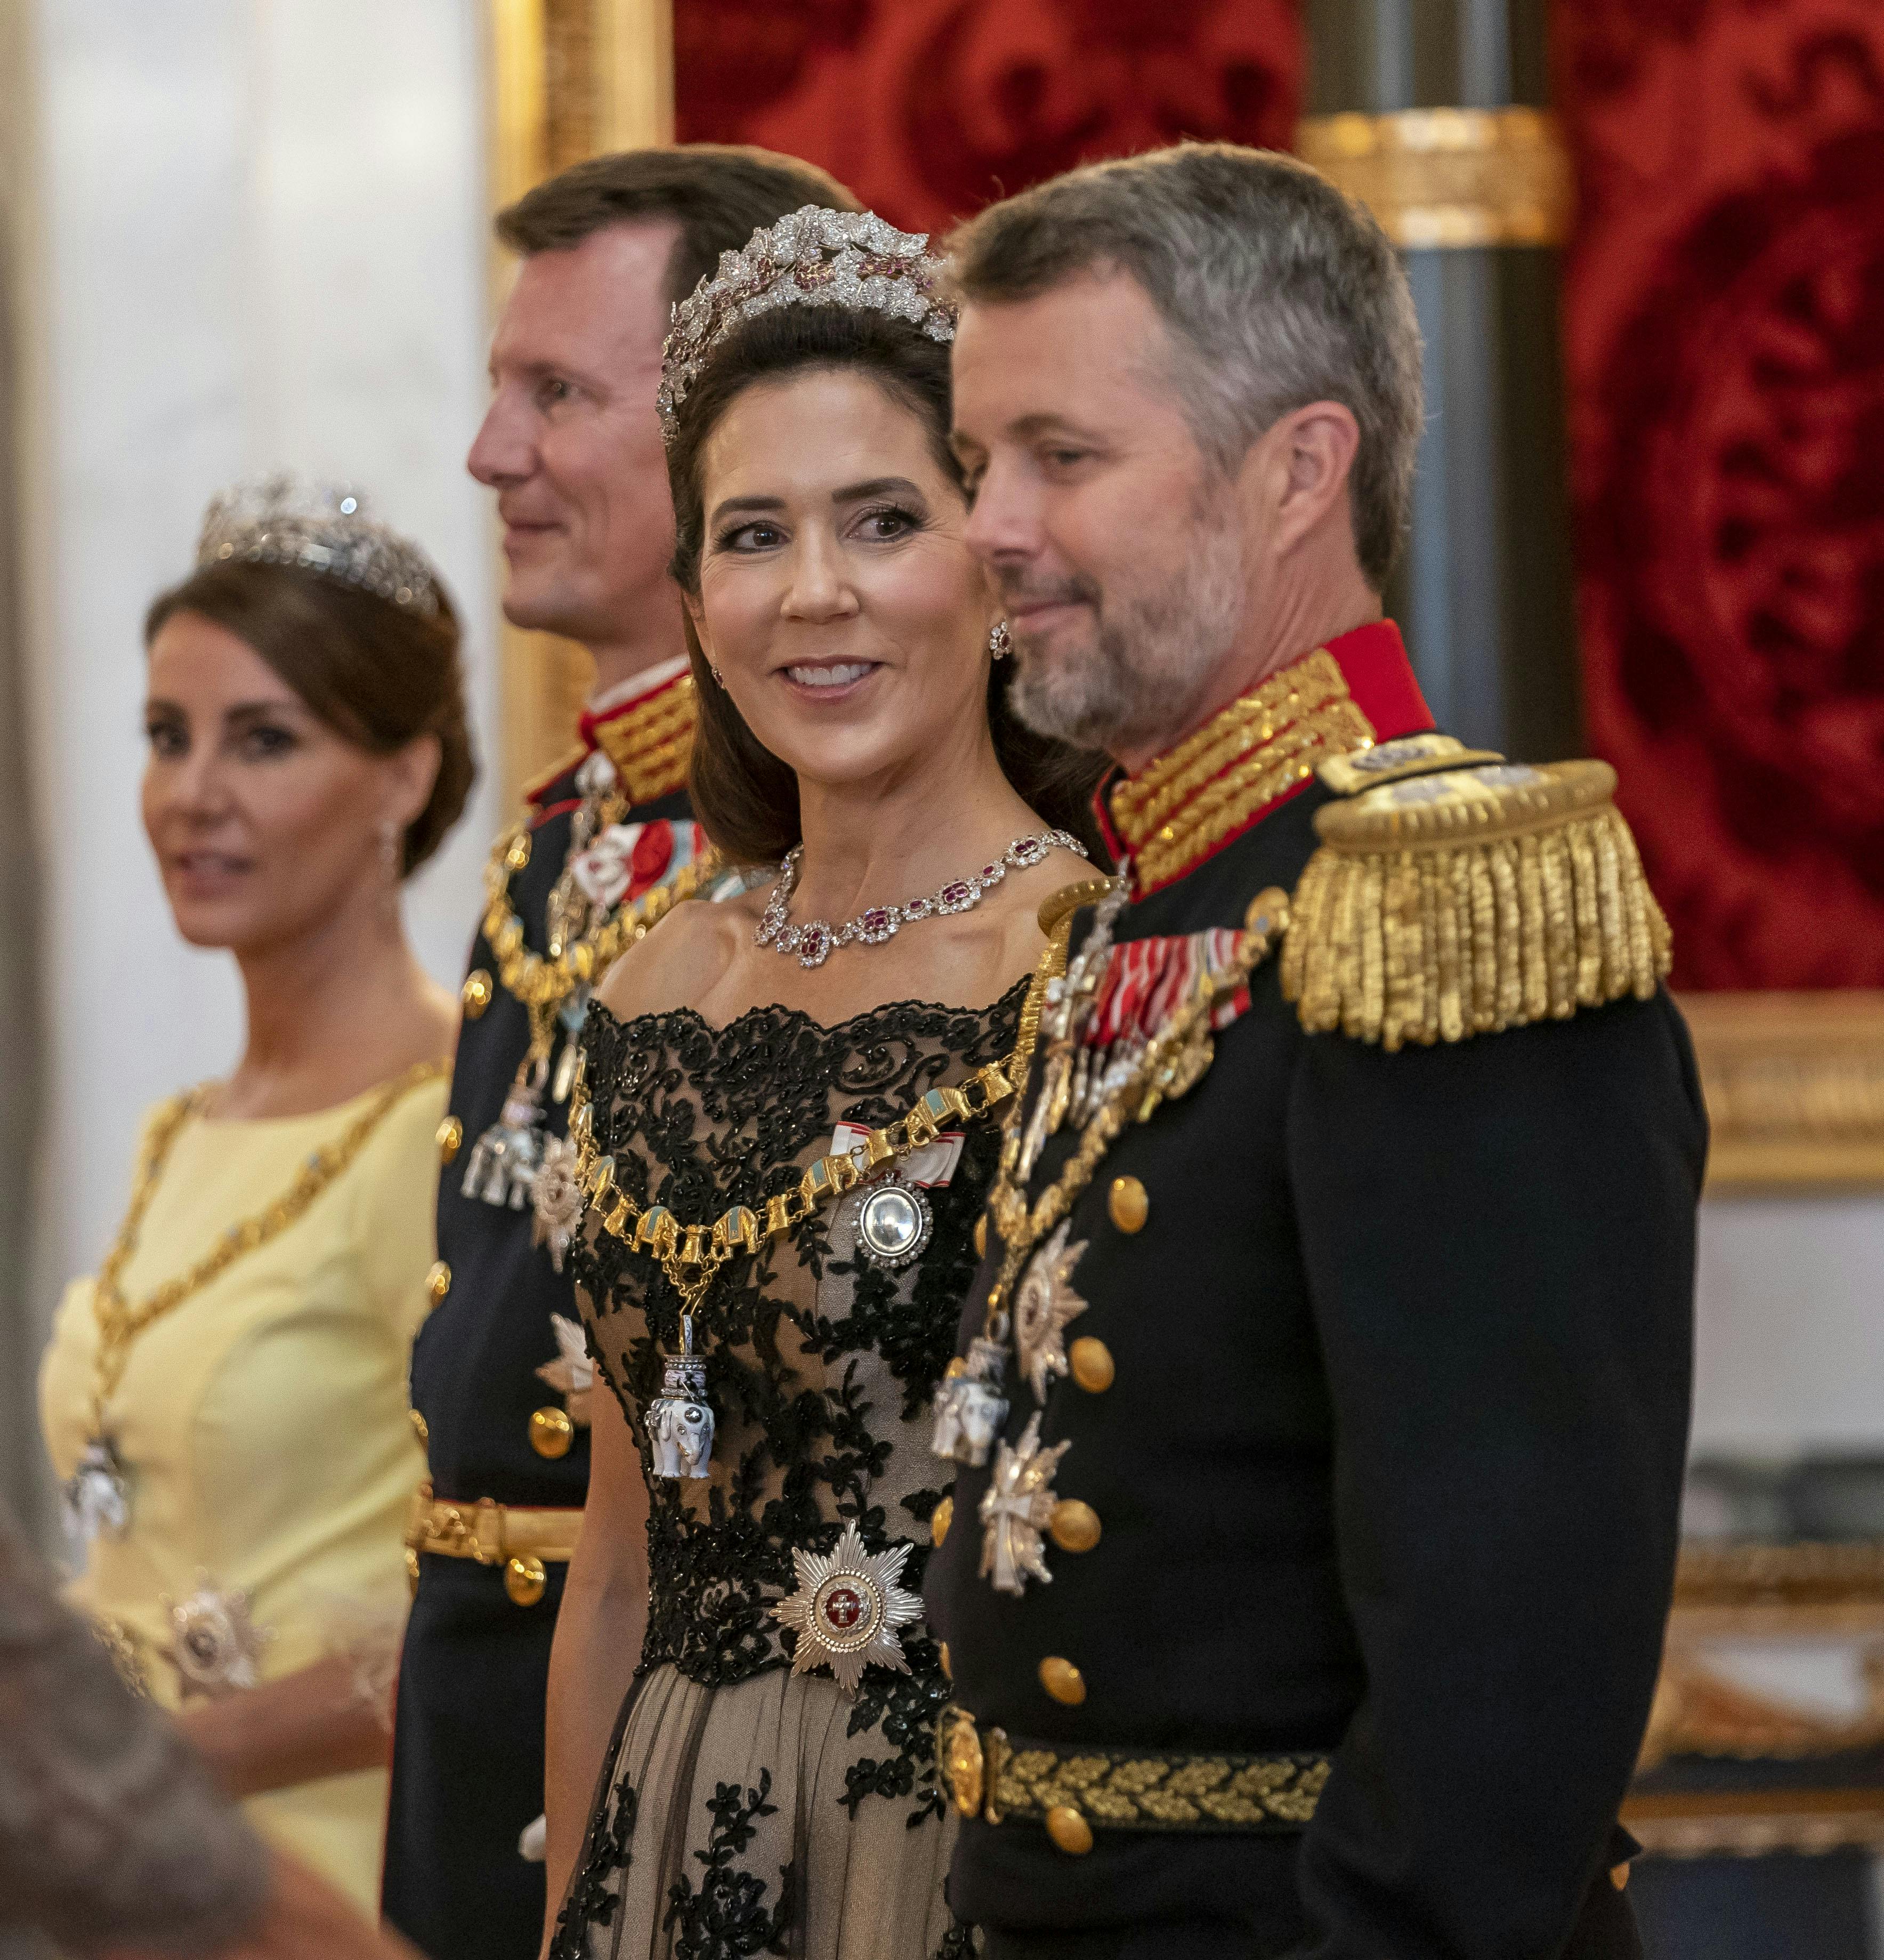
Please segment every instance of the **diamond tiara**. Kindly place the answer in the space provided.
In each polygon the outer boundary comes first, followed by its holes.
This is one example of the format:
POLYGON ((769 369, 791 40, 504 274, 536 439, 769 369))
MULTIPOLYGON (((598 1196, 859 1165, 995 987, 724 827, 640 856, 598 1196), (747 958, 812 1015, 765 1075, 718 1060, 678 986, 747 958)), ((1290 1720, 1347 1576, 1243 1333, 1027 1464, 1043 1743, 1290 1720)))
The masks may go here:
POLYGON ((344 485, 303 484, 288 472, 240 483, 213 498, 206 512, 196 553, 197 569, 227 562, 268 563, 310 570, 430 618, 438 612, 440 581, 430 561, 418 546, 367 515, 364 495, 344 485))
POLYGON ((841 212, 809 205, 755 234, 740 252, 722 253, 717 270, 676 307, 663 352, 662 377, 657 399, 664 436, 670 445, 677 434, 678 412, 718 342, 739 323, 767 310, 794 304, 831 305, 876 310, 909 323, 939 343, 953 340, 956 310, 940 290, 943 262, 926 253, 927 235, 901 232, 872 213, 841 212))

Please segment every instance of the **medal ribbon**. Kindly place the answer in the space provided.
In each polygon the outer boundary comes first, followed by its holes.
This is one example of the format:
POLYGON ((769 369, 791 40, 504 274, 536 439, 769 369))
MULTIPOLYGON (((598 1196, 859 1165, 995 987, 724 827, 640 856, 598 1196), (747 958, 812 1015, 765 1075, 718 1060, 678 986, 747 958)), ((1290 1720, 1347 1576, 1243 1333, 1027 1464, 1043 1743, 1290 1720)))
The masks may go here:
MULTIPOLYGON (((1234 928, 1212 928, 1187 935, 1149 937, 1124 942, 1114 948, 1091 1008, 1078 1038, 1084 1047, 1107 1050, 1126 1036, 1149 1040, 1203 988, 1206 980, 1215 987, 1235 971, 1241 933, 1234 928)), ((1211 1026, 1219 1031, 1247 1010, 1250 1001, 1247 982, 1241 980, 1212 1007, 1211 1026)))

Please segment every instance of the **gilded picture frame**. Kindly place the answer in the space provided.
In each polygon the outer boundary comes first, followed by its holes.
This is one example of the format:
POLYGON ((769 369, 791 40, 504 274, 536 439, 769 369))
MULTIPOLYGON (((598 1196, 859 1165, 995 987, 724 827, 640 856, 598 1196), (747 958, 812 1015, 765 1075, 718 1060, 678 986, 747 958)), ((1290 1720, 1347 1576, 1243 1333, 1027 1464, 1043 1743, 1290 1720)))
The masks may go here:
POLYGON ((1708 1188, 1716 1194, 1884 1187, 1884 991, 1688 994, 1679 1001, 1692 1032, 1712 1130, 1708 1188))

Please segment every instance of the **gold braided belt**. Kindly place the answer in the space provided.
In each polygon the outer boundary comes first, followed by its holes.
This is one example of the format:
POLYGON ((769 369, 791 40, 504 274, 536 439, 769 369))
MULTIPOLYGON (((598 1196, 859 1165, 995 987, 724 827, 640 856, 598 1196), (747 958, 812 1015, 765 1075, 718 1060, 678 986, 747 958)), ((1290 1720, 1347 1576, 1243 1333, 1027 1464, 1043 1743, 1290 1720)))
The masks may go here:
POLYGON ((937 1755, 942 1777, 959 1812, 995 1825, 1014 1818, 1042 1822, 1057 1847, 1075 1856, 1091 1849, 1094 1828, 1161 1831, 1280 1832, 1300 1831, 1312 1818, 1330 1768, 1326 1756, 1315 1753, 1202 1753, 1100 1747, 1074 1748, 1012 1738, 999 1727, 980 1726, 967 1712, 951 1704, 939 1717, 937 1755))
POLYGON ((421 1483, 414 1497, 405 1538, 408 1574, 416 1583, 418 1555, 421 1553, 474 1561, 481 1565, 504 1567, 507 1593, 519 1605, 535 1605, 547 1586, 545 1562, 567 1562, 576 1548, 584 1514, 581 1509, 506 1506, 487 1497, 468 1503, 436 1499, 428 1480, 421 1483))

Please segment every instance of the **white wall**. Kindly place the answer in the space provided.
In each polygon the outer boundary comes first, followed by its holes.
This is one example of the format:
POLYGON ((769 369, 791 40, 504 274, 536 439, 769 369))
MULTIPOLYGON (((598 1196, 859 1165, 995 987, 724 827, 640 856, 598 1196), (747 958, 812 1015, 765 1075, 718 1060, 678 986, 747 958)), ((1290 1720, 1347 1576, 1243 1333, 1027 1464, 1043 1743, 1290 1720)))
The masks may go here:
MULTIPOLYGON (((177 943, 137 823, 141 612, 152 595, 186 571, 203 504, 226 481, 277 465, 352 479, 437 557, 467 619, 478 738, 488 772, 496 752, 493 578, 485 497, 462 466, 485 394, 487 218, 480 7, 453 0, 27 0, 37 183, 21 321, 30 346, 24 484, 37 835, 46 892, 47 1127, 40 1144, 36 1305, 48 1313, 62 1278, 97 1258, 121 1211, 138 1112, 157 1096, 228 1066, 240 1037, 239 1001, 228 963, 177 943)), ((478 868, 497 814, 489 775, 449 848, 412 887, 408 915, 426 963, 455 985, 479 902, 478 868)))
POLYGON ((1695 1451, 1784 1456, 1801 1450, 1884 1452, 1884 1196, 1866 1195, 1713 1198, 1703 1204, 1698 1297, 1695 1451))

